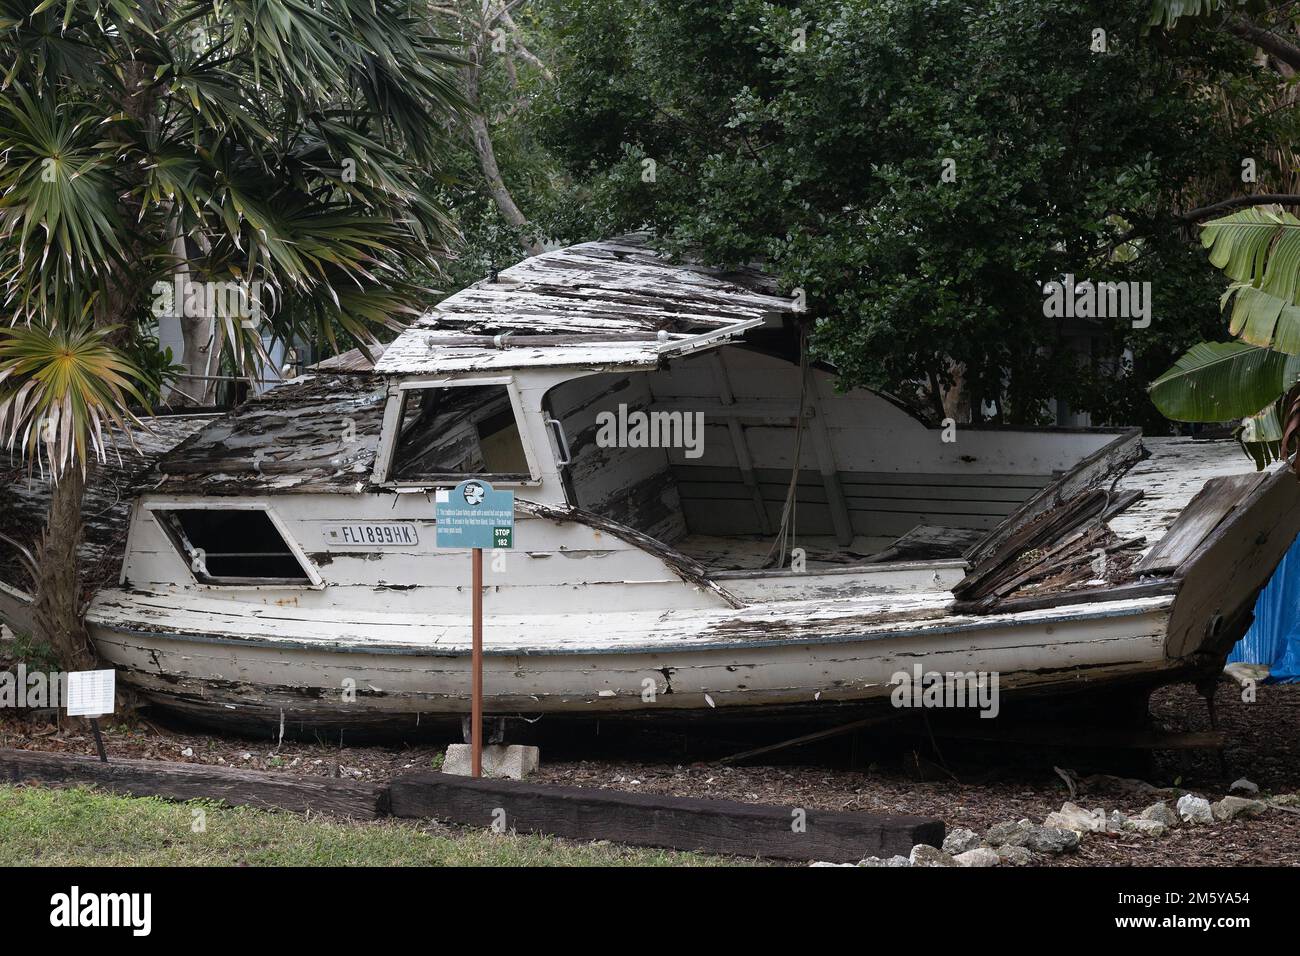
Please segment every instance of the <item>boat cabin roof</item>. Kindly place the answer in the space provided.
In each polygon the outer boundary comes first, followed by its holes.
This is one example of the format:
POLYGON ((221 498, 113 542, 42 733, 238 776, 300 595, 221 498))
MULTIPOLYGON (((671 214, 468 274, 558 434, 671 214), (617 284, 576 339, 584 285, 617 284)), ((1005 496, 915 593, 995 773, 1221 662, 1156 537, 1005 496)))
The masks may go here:
POLYGON ((156 490, 219 495, 270 491, 357 492, 369 481, 382 428, 387 389, 383 379, 373 374, 317 374, 304 376, 277 387, 221 417, 214 419, 158 460, 161 480, 156 490))
POLYGON ((379 357, 374 370, 385 375, 438 374, 553 366, 654 367, 663 356, 680 355, 734 336, 796 310, 795 299, 779 296, 771 278, 754 269, 723 271, 689 263, 674 263, 648 246, 645 234, 633 234, 605 241, 583 243, 530 258, 447 298, 400 335, 379 357))

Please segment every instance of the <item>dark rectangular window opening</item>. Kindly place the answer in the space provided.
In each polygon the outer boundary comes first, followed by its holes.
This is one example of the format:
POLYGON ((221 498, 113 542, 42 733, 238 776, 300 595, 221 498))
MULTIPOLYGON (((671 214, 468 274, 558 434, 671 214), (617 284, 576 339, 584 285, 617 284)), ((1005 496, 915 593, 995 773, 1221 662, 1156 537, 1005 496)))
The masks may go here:
POLYGON ((400 431, 389 476, 396 481, 434 480, 457 480, 469 477, 491 477, 503 480, 528 480, 531 475, 509 391, 505 385, 468 385, 410 389, 403 391, 400 431))
POLYGON ((265 511, 254 509, 172 509, 152 511, 199 583, 219 584, 312 583, 308 573, 265 511))

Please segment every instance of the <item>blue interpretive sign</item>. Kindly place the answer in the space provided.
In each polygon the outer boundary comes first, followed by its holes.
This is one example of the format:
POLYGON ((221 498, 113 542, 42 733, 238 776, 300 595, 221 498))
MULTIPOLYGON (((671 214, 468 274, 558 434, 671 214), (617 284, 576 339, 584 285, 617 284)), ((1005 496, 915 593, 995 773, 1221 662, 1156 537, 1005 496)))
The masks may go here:
POLYGON ((509 549, 513 547, 514 516, 514 491, 496 491, 487 481, 473 479, 462 482, 450 491, 442 490, 435 493, 435 545, 440 548, 509 549))

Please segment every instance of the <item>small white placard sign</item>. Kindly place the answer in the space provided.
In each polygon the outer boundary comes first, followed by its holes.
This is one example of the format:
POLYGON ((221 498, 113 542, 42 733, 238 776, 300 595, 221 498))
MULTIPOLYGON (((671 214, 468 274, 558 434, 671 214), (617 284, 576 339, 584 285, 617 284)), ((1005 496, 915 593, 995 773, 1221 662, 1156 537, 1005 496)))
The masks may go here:
POLYGON ((81 672, 70 672, 67 676, 67 710, 68 716, 96 717, 113 713, 115 709, 115 669, 81 672))

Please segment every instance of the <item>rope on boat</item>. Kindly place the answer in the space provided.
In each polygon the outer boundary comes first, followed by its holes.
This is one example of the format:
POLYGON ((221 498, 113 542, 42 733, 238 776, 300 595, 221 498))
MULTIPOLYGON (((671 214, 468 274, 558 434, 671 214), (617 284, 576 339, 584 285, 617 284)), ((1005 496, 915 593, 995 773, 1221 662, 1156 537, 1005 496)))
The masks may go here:
POLYGON ((800 394, 799 411, 796 423, 794 456, 791 471, 791 477, 783 507, 780 524, 774 541, 763 564, 765 568, 785 566, 787 553, 794 548, 797 532, 797 487, 802 459, 802 445, 809 385, 809 369, 806 327, 800 327, 800 394))

